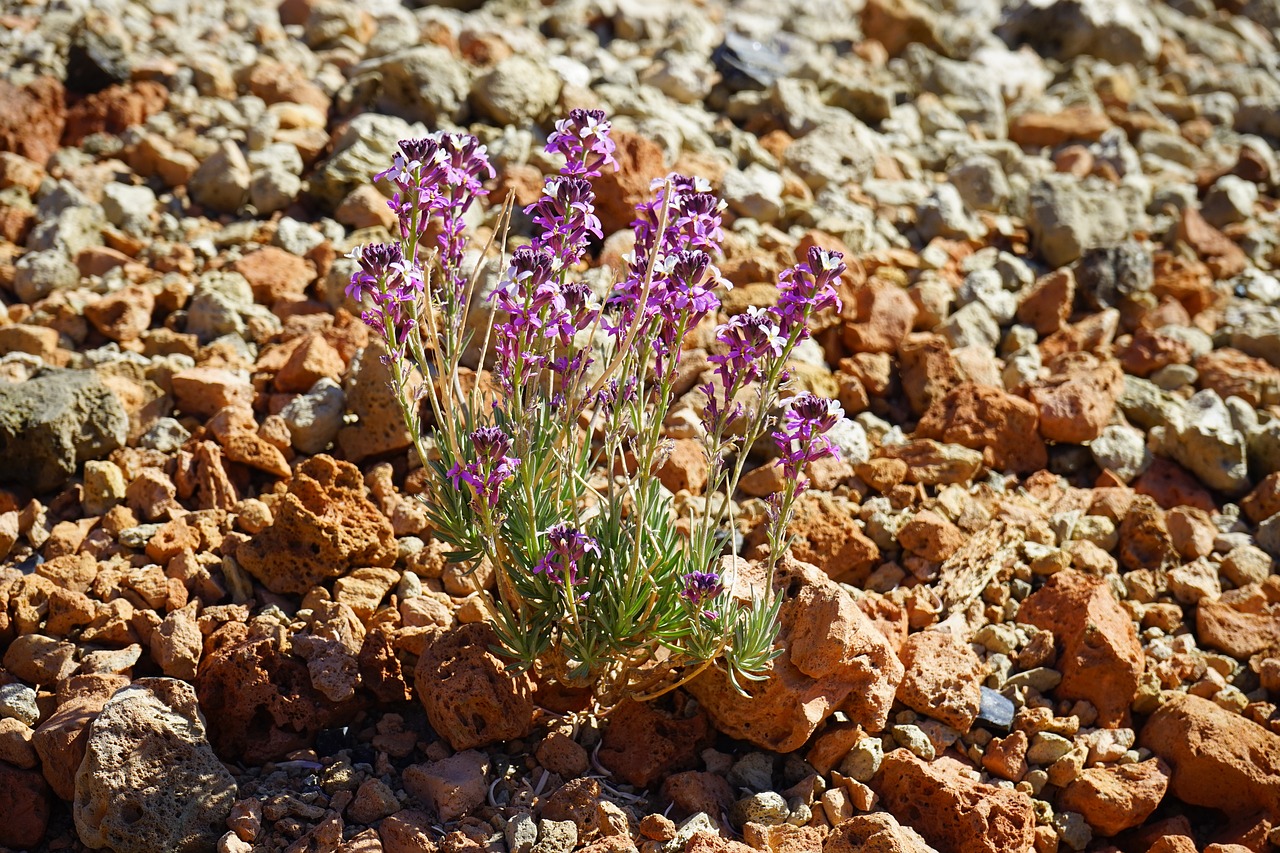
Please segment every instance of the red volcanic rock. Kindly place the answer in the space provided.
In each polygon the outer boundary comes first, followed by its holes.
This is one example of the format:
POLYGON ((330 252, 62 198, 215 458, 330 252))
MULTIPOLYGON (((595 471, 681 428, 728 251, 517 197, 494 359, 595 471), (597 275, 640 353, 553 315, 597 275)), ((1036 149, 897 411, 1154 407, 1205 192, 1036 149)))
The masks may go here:
POLYGON ((53 77, 39 77, 23 88, 0 79, 0 151, 16 153, 43 167, 58 148, 66 121, 65 90, 62 83, 53 77))
POLYGON ((1164 797, 1169 781, 1169 767, 1158 757, 1136 764, 1092 767, 1085 770, 1059 794, 1058 805, 1062 808, 1080 813, 1098 834, 1110 836, 1139 825, 1154 811, 1164 797))
POLYGON ((358 567, 387 567, 395 562, 396 549, 392 526, 366 495, 362 473, 353 465, 321 454, 299 465, 286 493, 275 506, 273 524, 239 546, 235 554, 242 567, 276 594, 303 594, 326 579, 338 577, 358 567))
POLYGON ((946 759, 932 763, 923 762, 903 748, 886 754, 872 786, 881 794, 884 807, 901 823, 914 829, 932 846, 953 853, 1006 853, 1031 850, 1034 835, 1035 815, 1031 798, 1022 792, 980 783, 969 778, 961 765, 946 759))
POLYGON ((920 421, 915 436, 956 444, 983 452, 984 462, 991 468, 1023 474, 1043 469, 1047 464, 1047 450, 1038 433, 1038 409, 1031 402, 996 389, 965 382, 933 402, 920 421))
POLYGON ((950 635, 937 631, 923 631, 909 636, 899 653, 906 672, 896 694, 898 700, 914 710, 939 721, 963 733, 970 728, 980 708, 983 668, 977 656, 968 645, 950 635))
POLYGON ((624 780, 638 787, 646 787, 672 773, 696 767, 700 750, 709 743, 712 734, 705 713, 701 710, 689 715, 663 710, 651 702, 625 701, 610 713, 598 758, 603 765, 624 780))
POLYGON ((533 715, 532 684, 526 674, 508 674, 502 663, 490 650, 498 641, 493 629, 484 623, 472 623, 438 635, 422 652, 415 671, 415 681, 418 697, 434 730, 448 741, 455 750, 465 750, 525 736, 532 729, 533 715))
POLYGON ((164 109, 167 105, 169 92, 162 84, 154 81, 141 81, 128 85, 114 85, 95 93, 90 94, 75 103, 67 110, 65 127, 62 133, 62 144, 69 146, 79 146, 84 138, 95 133, 120 134, 131 127, 143 124, 148 118, 164 109))
POLYGON ((290 752, 310 747, 317 732, 349 719, 359 707, 357 701, 334 702, 313 687, 307 664, 282 647, 280 635, 265 625, 230 622, 208 638, 195 683, 200 709, 208 721, 209 740, 222 759, 259 763, 279 758, 290 752))
POLYGON ((0 814, 4 814, 4 820, 0 822, 0 847, 10 848, 18 850, 35 849, 44 841, 51 810, 51 800, 48 786, 38 771, 18 769, 0 761, 0 814))
POLYGON ((1092 702, 1098 711, 1098 726, 1109 727, 1128 725, 1129 709, 1144 669, 1144 656, 1133 622, 1115 599, 1106 581, 1070 569, 1051 576, 1044 586, 1025 600, 1019 610, 1018 621, 1052 632, 1061 651, 1057 665, 1063 677, 1055 695, 1060 699, 1082 699, 1092 702))
POLYGON ((1140 733, 1139 744, 1159 756, 1172 768, 1170 792, 1185 803, 1218 809, 1232 816, 1245 816, 1264 811, 1272 820, 1280 818, 1280 737, 1253 721, 1220 707, 1212 701, 1188 694, 1173 694, 1150 718, 1140 733))

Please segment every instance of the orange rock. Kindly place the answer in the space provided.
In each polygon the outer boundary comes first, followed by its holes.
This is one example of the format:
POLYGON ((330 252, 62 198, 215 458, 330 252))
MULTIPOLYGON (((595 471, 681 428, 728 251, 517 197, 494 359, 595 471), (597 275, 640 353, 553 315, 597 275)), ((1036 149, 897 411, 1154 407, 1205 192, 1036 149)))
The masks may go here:
POLYGON ((1201 485, 1198 480, 1175 462, 1155 456, 1144 473, 1131 483, 1134 491, 1141 495, 1151 497, 1161 508, 1170 509, 1179 506, 1190 506, 1214 513, 1217 507, 1212 495, 1201 485))
POLYGON ((657 473, 659 479, 665 487, 674 493, 686 489, 695 495, 701 495, 706 485, 708 474, 708 463, 700 441, 693 439, 678 439, 673 442, 672 452, 657 473))
POLYGON ((934 402, 965 381, 965 376, 953 354, 946 339, 940 335, 924 333, 919 333, 906 336, 899 348, 899 370, 904 393, 913 412, 918 415, 923 414, 934 402))
POLYGON ((41 757, 43 775, 56 795, 65 800, 74 800, 76 775, 86 750, 89 726, 115 692, 129 683, 128 676, 112 675, 80 675, 68 679, 59 685, 57 709, 36 728, 31 743, 41 757))
POLYGON ((62 83, 54 77, 38 77, 23 88, 0 80, 0 151, 11 152, 26 158, 43 167, 58 148, 66 120, 65 91, 62 83))
POLYGON ((1060 808, 1080 813, 1097 834, 1109 836, 1142 824, 1161 802, 1169 783, 1169 767, 1158 757, 1136 764, 1094 767, 1086 769, 1060 793, 1058 803, 1060 808))
POLYGON ((846 303, 842 315, 844 319, 843 338, 845 345, 854 352, 867 353, 894 353, 914 325, 917 309, 906 290, 896 284, 877 278, 873 278, 853 292, 853 298, 846 303))
POLYGON ((607 169, 595 180, 596 210, 605 236, 628 227, 635 214, 635 205, 652 197, 651 182, 665 175, 667 170, 662 149, 657 143, 645 137, 619 130, 611 134, 616 146, 615 158, 620 166, 616 172, 607 169))
POLYGON ((471 749, 525 736, 532 729, 533 717, 532 686, 527 674, 508 674, 503 663, 489 649, 499 643, 491 627, 483 623, 471 623, 441 634, 428 645, 419 659, 415 673, 417 693, 433 729, 456 750, 471 749))
POLYGON ((67 110, 66 123, 61 142, 68 146, 79 146, 85 137, 97 133, 119 135, 129 128, 143 124, 148 118, 164 109, 168 102, 169 90, 163 85, 154 81, 143 80, 127 85, 113 85, 80 99, 67 110))
POLYGON ((394 536, 390 523, 365 496, 362 474, 354 465, 320 454, 299 465, 285 495, 273 506, 273 524, 237 548, 236 556, 243 568, 276 594, 304 594, 317 584, 361 567, 390 567, 397 557, 394 536))
POLYGON ((862 9, 860 20, 862 31, 866 38, 879 41, 889 56, 898 56, 909 44, 919 43, 932 50, 944 51, 937 32, 938 19, 930 8, 917 0, 871 0, 862 9))
POLYGON ((1280 472, 1274 472, 1267 475, 1241 502, 1241 507, 1250 520, 1257 524, 1280 512, 1280 472))
POLYGON ((1230 593, 1217 601, 1201 600, 1197 607, 1196 618, 1196 636, 1203 646, 1224 652, 1239 660, 1248 660, 1252 655, 1266 651, 1280 652, 1280 604, 1272 603, 1259 607, 1248 602, 1240 602, 1241 606, 1233 606, 1238 594, 1230 593))
MULTIPOLYGON (((774 583, 781 589, 797 587, 782 607, 780 640, 783 650, 765 679, 742 684, 749 696, 741 694, 718 668, 708 669, 685 688, 700 701, 717 728, 726 734, 778 752, 799 750, 825 719, 838 708, 869 731, 882 731, 904 670, 891 646, 844 590, 812 566, 787 557, 779 565, 774 583)), ((736 595, 747 595, 746 580, 739 575, 736 595)))
POLYGON ((1132 501, 1128 510, 1120 521, 1118 533, 1120 541, 1119 560, 1128 570, 1153 569, 1175 565, 1179 562, 1168 527, 1164 510, 1150 497, 1141 494, 1132 501))
POLYGON ((244 276, 251 286, 256 302, 269 306, 281 300, 294 300, 303 298, 307 287, 315 279, 315 268, 302 258, 274 246, 268 246, 243 256, 231 265, 231 270, 244 276))
POLYGON ((1024 731, 1018 730, 1003 738, 990 741, 983 754, 982 763, 984 769, 1009 781, 1019 782, 1028 770, 1026 755, 1029 743, 1027 735, 1024 731))
POLYGON ((1245 816, 1262 811, 1273 819, 1280 817, 1280 737, 1263 727, 1208 700, 1189 694, 1173 694, 1150 718, 1140 733, 1139 744, 1163 759, 1172 769, 1170 792, 1184 803, 1218 809, 1232 816, 1245 816))
POLYGON ((294 350, 274 379, 275 389, 288 393, 304 393, 322 377, 338 381, 346 368, 340 353, 320 334, 314 333, 305 338, 294 350))
POLYGON ((1095 141, 1113 125, 1105 114, 1084 105, 1077 105, 1052 113, 1042 113, 1028 112, 1013 118, 1009 123, 1008 131, 1009 139, 1023 146, 1040 147, 1051 147, 1078 140, 1095 141))
POLYGON ((934 439, 982 451, 985 463, 995 469, 1029 474, 1047 466, 1047 450, 1037 431, 1038 413, 1033 403, 995 389, 967 382, 954 388, 943 397, 934 401, 920 421, 916 431, 916 437, 934 439))
POLYGON ((977 656, 967 645, 948 634, 937 631, 922 631, 908 637, 899 654, 906 672, 897 690, 896 698, 904 704, 963 733, 969 730, 980 708, 983 667, 977 656))
POLYGON ((52 805, 48 787, 38 771, 19 769, 0 761, 0 814, 5 814, 5 820, 0 823, 0 846, 18 850, 39 848, 44 841, 52 805))
POLYGON ((1215 540, 1218 532, 1208 513, 1198 507, 1180 506, 1172 509, 1166 514, 1166 522, 1172 544, 1181 556, 1189 560, 1208 556, 1212 553, 1215 540))
MULTIPOLYGON (((803 495, 796 503, 795 512, 787 531, 795 536, 790 550, 796 560, 815 565, 834 581, 861 584, 880 559, 880 550, 862 531, 855 519, 856 509, 846 500, 815 492, 803 495)), ((757 548, 765 543, 767 531, 760 525, 747 538, 748 550, 757 548)))
POLYGON ((1220 348, 1197 359, 1195 367, 1199 374, 1198 387, 1212 389, 1224 400, 1229 396, 1236 396, 1246 401, 1251 407, 1259 408, 1280 403, 1280 369, 1259 358, 1255 358, 1233 348, 1220 348))
POLYGON ((84 315, 107 338, 120 342, 135 340, 150 328, 155 299, 151 289, 134 284, 85 306, 84 315))
POLYGON ((1185 205, 1177 230, 1178 239, 1188 244, 1208 266, 1215 279, 1219 280, 1231 278, 1241 273, 1247 264, 1247 257, 1242 249, 1220 231, 1208 224, 1193 205, 1185 205))
POLYGON ((1055 695, 1060 699, 1085 699, 1098 709, 1098 726, 1113 727, 1127 725, 1129 709, 1144 669, 1144 656, 1133 622, 1116 601, 1106 581, 1070 569, 1053 574, 1043 587, 1025 600, 1019 611, 1017 620, 1052 632, 1061 651, 1057 666, 1063 677, 1055 695))
POLYGON ((900 825, 893 816, 883 812, 852 816, 841 822, 832 829, 823 847, 823 853, 907 853, 938 853, 912 827, 900 825))
POLYGON ((1156 331, 1146 327, 1140 327, 1135 333, 1130 343, 1119 352, 1120 363, 1126 373, 1141 377, 1146 377, 1166 366, 1173 364, 1186 364, 1190 359, 1190 346, 1184 339, 1156 331))
POLYGON ((1031 798, 1024 793, 977 782, 965 775, 961 765, 948 759, 926 764, 903 748, 886 754, 873 784, 882 798, 885 808, 899 820, 919 832, 930 845, 954 853, 1006 853, 1031 850, 1035 825, 1035 814, 1031 798))
POLYGON ((1101 361, 1090 353, 1066 353, 1053 360, 1049 366, 1051 375, 1030 389, 1031 400, 1039 408, 1039 431, 1046 440, 1074 444, 1083 444, 1097 438, 1111 419, 1117 399, 1123 391, 1123 372, 1113 360, 1101 361))
POLYGON ((172 377, 173 390, 179 409, 186 414, 210 416, 222 408, 233 405, 251 406, 254 396, 253 387, 248 381, 240 379, 234 372, 220 368, 197 367, 183 370, 172 377))
POLYGON ((929 560, 940 562, 951 556, 965 541, 964 535, 957 527, 944 517, 930 510, 922 510, 914 515, 899 531, 899 541, 905 549, 929 560))
POLYGON ((1040 277, 1021 299, 1017 311, 1017 316, 1020 323, 1031 326, 1041 336, 1051 334, 1063 326, 1070 315, 1074 299, 1075 279, 1069 268, 1063 268, 1040 277))
POLYGON ((712 735, 705 713, 700 710, 691 715, 673 714, 649 702, 625 701, 610 713, 598 757, 603 765, 628 783, 641 787, 647 787, 668 774, 689 769, 697 765, 699 752, 709 741, 712 735))

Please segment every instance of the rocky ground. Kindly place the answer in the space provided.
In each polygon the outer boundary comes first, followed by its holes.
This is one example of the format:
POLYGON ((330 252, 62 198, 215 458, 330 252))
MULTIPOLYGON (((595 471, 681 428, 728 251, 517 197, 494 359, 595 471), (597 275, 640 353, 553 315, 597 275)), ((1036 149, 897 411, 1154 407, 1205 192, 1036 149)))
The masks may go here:
MULTIPOLYGON (((1280 835, 1280 279, 1280 7, 1275 0, 856 0, 810 3, 631 0, 463 3, 465 9, 329 0, 5 4, 0 22, 0 806, 0 846, 18 850, 421 851, 664 853, 939 851, 943 853, 1264 851, 1280 835), (420 487, 376 351, 343 294, 351 246, 384 236, 391 217, 372 179, 401 137, 460 126, 485 140, 499 170, 493 191, 530 202, 551 164, 540 150, 551 120, 578 105, 611 114, 623 169, 601 187, 602 267, 627 251, 629 208, 669 169, 707 176, 727 201, 726 311, 776 299, 775 275, 813 242, 847 253, 844 304, 794 366, 798 385, 841 399, 843 462, 818 465, 785 572, 784 655, 750 702, 709 674, 661 701, 590 716, 579 698, 500 674, 481 593, 493 577, 449 567, 413 495, 420 487)), ((661 475, 681 508, 704 500, 693 427, 701 400, 691 390, 669 420, 675 451, 661 475)), ((748 476, 739 495, 747 560, 776 472, 766 464, 748 476)), ((704 365, 709 336, 692 334, 685 363, 704 365)))

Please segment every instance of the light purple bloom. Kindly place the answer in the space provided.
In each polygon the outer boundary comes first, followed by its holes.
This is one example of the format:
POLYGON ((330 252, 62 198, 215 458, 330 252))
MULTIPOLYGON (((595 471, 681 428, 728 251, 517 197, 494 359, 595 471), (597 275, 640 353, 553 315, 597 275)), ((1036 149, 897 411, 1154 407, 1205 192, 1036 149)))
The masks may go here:
POLYGON ((805 263, 798 264, 782 272, 779 277, 779 289, 780 293, 777 309, 783 334, 789 336, 797 326, 803 326, 809 317, 826 307, 833 307, 837 312, 841 310, 841 302, 837 295, 836 284, 846 269, 840 252, 830 251, 814 246, 809 249, 805 263))
POLYGON ((588 553, 601 554, 596 540, 567 523, 559 523, 550 528, 546 533, 549 549, 533 568, 535 574, 545 573, 552 582, 559 584, 567 577, 571 586, 578 584, 580 580, 577 573, 580 563, 588 553))
POLYGON ((498 427, 483 427, 468 434, 475 453, 475 461, 466 463, 455 463, 447 473, 455 488, 461 488, 461 483, 465 482, 472 487, 477 499, 482 501, 490 508, 496 507, 502 483, 513 476, 520 464, 520 460, 507 455, 511 447, 511 439, 498 427))
POLYGON ((614 156, 616 147, 610 136, 611 125, 601 110, 573 109, 567 118, 557 121, 555 130, 549 137, 545 148, 548 153, 556 153, 564 155, 567 161, 560 171, 561 175, 590 178, 598 177, 605 166, 612 166, 615 171, 619 168, 614 156))
POLYGON ((788 405, 781 428, 771 434, 781 454, 780 460, 786 478, 805 482, 800 479, 804 469, 809 463, 827 457, 840 458, 839 448, 825 435, 844 417, 844 412, 839 402, 806 392, 792 399, 788 405))

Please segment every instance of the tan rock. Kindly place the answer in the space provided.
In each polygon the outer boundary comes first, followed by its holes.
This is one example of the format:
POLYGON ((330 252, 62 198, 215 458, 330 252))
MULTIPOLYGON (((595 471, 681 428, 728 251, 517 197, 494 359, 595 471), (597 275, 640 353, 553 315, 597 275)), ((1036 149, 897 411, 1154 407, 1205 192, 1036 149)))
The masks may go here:
POLYGON ((158 850, 191 851, 211 848, 225 830, 225 821, 236 796, 236 782, 209 745, 193 687, 182 680, 146 677, 115 693, 94 720, 87 740, 85 757, 76 776, 74 814, 78 836, 90 846, 129 853, 158 850), (155 784, 162 777, 166 784, 155 784))
POLYGON ((1044 468, 1047 463, 1047 449, 1038 434, 1038 410, 1032 403, 992 388, 964 382, 933 402, 920 421, 915 436, 956 444, 982 452, 986 464, 996 470, 1030 473, 1044 468))
POLYGON ((885 808, 899 820, 909 825, 934 847, 954 853, 1005 853, 1030 850, 1036 821, 1031 798, 1024 793, 977 782, 965 775, 961 765, 948 759, 926 764, 903 748, 886 754, 873 786, 881 796, 885 808))
POLYGON ((892 815, 882 812, 852 816, 833 827, 822 847, 822 853, 938 853, 911 827, 900 824, 892 815))
POLYGON ((151 289, 140 285, 132 285, 85 306, 84 314, 97 330, 109 339, 122 342, 135 340, 150 328, 155 299, 151 289))
POLYGON ((896 693, 898 701, 963 733, 970 728, 979 710, 981 699, 982 664, 968 645, 945 633, 937 631, 923 631, 909 636, 898 654, 906 671, 896 693))
POLYGON ((1188 694, 1172 694, 1150 718, 1140 733, 1139 745, 1152 751, 1172 768, 1169 792, 1185 803, 1218 809, 1232 816, 1245 816, 1264 811, 1273 820, 1280 817, 1280 737, 1265 728, 1206 699, 1188 694))
POLYGON ((150 644, 152 658, 168 677, 184 679, 190 681, 195 679, 201 654, 203 650, 203 637, 197 621, 200 601, 196 600, 179 609, 170 612, 151 635, 150 644))
POLYGON ((173 375, 172 384, 178 408, 186 414, 210 416, 228 406, 250 407, 253 401, 254 395, 252 384, 226 369, 208 367, 194 367, 173 375))
POLYGON ((1135 764, 1087 768, 1060 793, 1058 803, 1060 808, 1080 813, 1097 834, 1109 836, 1142 824, 1161 802, 1169 783, 1169 767, 1159 757, 1135 764))
POLYGON ((75 658, 76 648, 74 644, 37 634, 22 634, 11 642, 3 657, 4 668, 18 678, 30 684, 43 685, 53 685, 70 676, 77 666, 75 658))
POLYGON ((1056 693, 1058 698, 1088 700, 1098 709, 1098 725, 1106 728, 1127 725, 1129 709, 1144 669, 1144 656, 1133 622, 1117 602, 1105 580, 1067 569, 1051 576, 1044 586, 1025 600, 1019 611, 1018 620, 1052 632, 1061 651, 1057 666, 1063 677, 1056 693))
POLYGON ((255 302, 269 307, 282 300, 298 300, 303 298, 307 287, 315 277, 315 270, 308 261, 275 246, 268 246, 245 255, 231 265, 231 270, 244 276, 252 288, 255 302))
POLYGON ((938 562, 944 561, 960 548, 965 539, 964 534, 951 522, 937 513, 930 510, 922 510, 914 515, 899 531, 899 541, 905 549, 926 559, 938 562))
POLYGON ((65 681, 59 686, 58 708, 34 730, 32 742, 40 756, 44 775, 55 794, 65 800, 73 800, 75 793, 75 779, 85 752, 89 725, 114 693, 129 683, 128 677, 111 675, 80 675, 65 681))
POLYGON ((39 765, 39 757, 32 742, 33 731, 26 723, 11 717, 0 717, 0 763, 7 763, 22 769, 32 769, 39 765))

